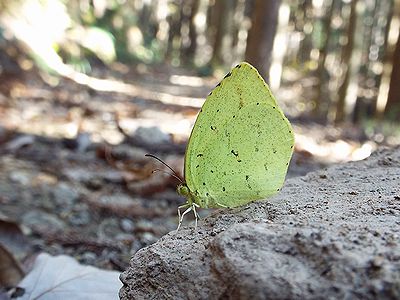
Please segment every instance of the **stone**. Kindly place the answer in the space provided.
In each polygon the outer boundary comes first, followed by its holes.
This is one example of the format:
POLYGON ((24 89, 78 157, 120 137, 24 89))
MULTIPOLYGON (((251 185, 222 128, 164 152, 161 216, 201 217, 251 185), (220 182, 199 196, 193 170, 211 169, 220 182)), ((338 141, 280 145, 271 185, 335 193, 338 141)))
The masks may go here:
POLYGON ((123 231, 126 232, 131 233, 133 232, 135 228, 135 224, 134 223, 131 219, 123 218, 120 222, 120 226, 123 231))
POLYGON ((150 144, 158 144, 169 143, 170 141, 170 136, 162 131, 161 131, 159 127, 154 126, 152 127, 138 127, 135 132, 134 135, 135 139, 136 139, 146 144, 146 145, 150 144))
POLYGON ((80 195, 76 189, 72 186, 67 183, 63 182, 59 182, 54 188, 53 187, 52 194, 57 205, 66 206, 72 206, 80 196, 80 195))
POLYGON ((9 178, 12 182, 20 184, 24 186, 28 186, 32 179, 32 175, 27 171, 21 170, 16 170, 9 173, 9 178))
POLYGON ((171 232, 153 244, 136 252, 131 260, 130 267, 119 276, 124 285, 120 291, 120 299, 325 299, 400 299, 400 146, 393 149, 381 149, 365 160, 338 165, 300 177, 289 179, 280 193, 266 201, 259 201, 234 209, 222 209, 202 221, 197 228, 185 227, 178 232, 171 232))
POLYGON ((31 210, 23 215, 22 220, 22 224, 32 229, 36 232, 43 233, 49 233, 63 232, 65 228, 65 224, 62 220, 55 216, 51 214, 42 211, 36 210, 31 210))

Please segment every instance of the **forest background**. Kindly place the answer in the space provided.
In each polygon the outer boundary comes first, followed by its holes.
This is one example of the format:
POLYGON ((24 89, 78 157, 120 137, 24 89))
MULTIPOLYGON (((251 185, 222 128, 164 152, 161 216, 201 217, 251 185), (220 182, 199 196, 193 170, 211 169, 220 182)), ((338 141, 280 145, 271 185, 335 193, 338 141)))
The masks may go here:
POLYGON ((10 40, 15 39, 24 43, 24 50, 42 68, 67 75, 60 63, 70 65, 74 70, 88 74, 92 68, 99 65, 110 66, 115 63, 156 65, 161 64, 184 67, 193 70, 199 76, 211 75, 216 69, 221 68, 226 71, 237 62, 245 60, 255 65, 269 82, 274 91, 282 85, 294 84, 311 91, 297 94, 294 105, 298 115, 307 115, 325 123, 349 121, 356 123, 372 120, 396 120, 400 119, 399 66, 399 2, 392 0, 379 1, 371 0, 362 1, 318 0, 281 1, 232 0, 144 1, 103 0, 91 1, 28 1, 1 2, 3 29, 1 33, 2 50, 9 54, 13 51, 6 47, 10 40))

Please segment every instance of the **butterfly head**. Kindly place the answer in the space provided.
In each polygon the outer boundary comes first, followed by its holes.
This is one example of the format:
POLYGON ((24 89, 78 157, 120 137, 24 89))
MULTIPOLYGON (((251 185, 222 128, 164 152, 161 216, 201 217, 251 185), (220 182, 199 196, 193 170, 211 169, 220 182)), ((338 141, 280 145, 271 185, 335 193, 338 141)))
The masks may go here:
POLYGON ((190 198, 191 192, 189 188, 186 184, 186 183, 183 182, 181 183, 177 186, 177 193, 182 196, 186 197, 187 199, 190 198))

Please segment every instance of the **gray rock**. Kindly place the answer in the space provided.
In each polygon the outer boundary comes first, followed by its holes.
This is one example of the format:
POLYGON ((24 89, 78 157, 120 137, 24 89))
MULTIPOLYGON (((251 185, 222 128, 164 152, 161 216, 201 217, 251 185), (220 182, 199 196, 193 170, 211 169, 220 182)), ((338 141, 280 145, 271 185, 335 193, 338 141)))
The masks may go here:
POLYGON ((30 183, 32 179, 32 175, 27 171, 21 170, 16 170, 9 173, 9 179, 13 182, 26 186, 30 183))
POLYGON ((69 167, 61 170, 62 174, 66 176, 71 182, 85 182, 83 183, 89 182, 92 178, 97 178, 97 174, 88 170, 86 169, 88 168, 78 167, 75 168, 69 167))
POLYGON ((69 217, 68 219, 70 224, 74 226, 83 226, 89 224, 92 219, 93 214, 92 213, 90 209, 87 204, 83 203, 79 203, 78 205, 77 203, 69 213, 69 217))
POLYGON ((135 132, 134 134, 135 138, 136 139, 148 145, 155 144, 169 143, 170 141, 170 136, 162 131, 161 131, 159 127, 154 126, 152 127, 138 127, 135 132))
POLYGON ((125 218, 120 221, 120 225, 121 229, 125 232, 129 232, 130 233, 134 231, 135 227, 135 226, 134 222, 130 219, 125 218))
POLYGON ((35 141, 36 140, 34 136, 30 135, 22 135, 15 138, 6 144, 5 147, 8 151, 16 151, 25 146, 27 146, 32 145, 35 141))
POLYGON ((115 146, 112 149, 111 155, 116 158, 123 159, 129 159, 136 162, 146 161, 149 159, 144 156, 147 152, 141 148, 132 146, 133 145, 127 144, 119 144, 115 146))
POLYGON ((22 218, 22 224, 32 229, 36 232, 43 233, 48 233, 63 232, 65 227, 65 223, 57 217, 51 214, 42 211, 36 210, 31 210, 24 214, 22 218))
POLYGON ((52 191, 53 196, 55 201, 58 205, 65 206, 72 206, 80 196, 77 190, 72 186, 67 183, 63 182, 60 182, 60 183, 56 185, 52 191))
POLYGON ((192 227, 169 233, 154 244, 140 250, 133 256, 130 266, 120 277, 124 285, 120 291, 121 299, 360 299, 400 299, 400 147, 391 150, 385 149, 378 151, 366 160, 339 165, 287 181, 281 193, 267 201, 255 202, 239 208, 221 210, 202 221, 196 231, 192 227))

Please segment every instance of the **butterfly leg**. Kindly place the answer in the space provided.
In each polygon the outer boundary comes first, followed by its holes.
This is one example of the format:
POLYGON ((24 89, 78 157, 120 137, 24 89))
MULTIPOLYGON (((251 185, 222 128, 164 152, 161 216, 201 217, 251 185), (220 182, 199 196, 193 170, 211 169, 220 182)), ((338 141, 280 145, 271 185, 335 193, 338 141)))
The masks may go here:
POLYGON ((194 214, 195 220, 195 230, 197 229, 198 219, 200 218, 196 210, 196 208, 197 208, 201 207, 197 204, 195 203, 192 204, 192 209, 194 214))
POLYGON ((193 206, 189 206, 191 205, 187 203, 178 207, 178 215, 179 221, 178 226, 176 230, 176 232, 178 232, 182 223, 184 216, 193 209, 193 206), (180 213, 180 209, 182 209, 183 208, 187 208, 183 213, 183 214, 180 213))
POLYGON ((217 205, 223 208, 230 208, 228 206, 221 204, 217 202, 216 203, 217 205))
POLYGON ((180 221, 181 217, 181 213, 180 210, 184 208, 188 208, 190 205, 187 201, 186 203, 178 207, 177 211, 178 213, 178 218, 180 221))

